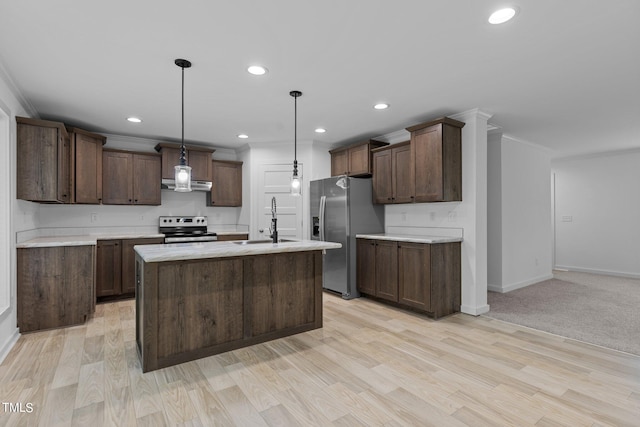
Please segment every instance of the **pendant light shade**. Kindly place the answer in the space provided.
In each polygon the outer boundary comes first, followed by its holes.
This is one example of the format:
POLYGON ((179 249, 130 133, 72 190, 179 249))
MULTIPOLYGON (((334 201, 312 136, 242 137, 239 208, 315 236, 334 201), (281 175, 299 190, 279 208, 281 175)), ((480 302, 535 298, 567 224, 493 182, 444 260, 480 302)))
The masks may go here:
POLYGON ((186 151, 184 141, 184 68, 191 68, 191 62, 184 59, 176 59, 174 63, 182 69, 182 114, 181 121, 182 125, 181 140, 181 148, 179 164, 175 166, 175 192, 188 192, 192 191, 191 186, 191 167, 186 164, 186 151))
POLYGON ((291 195, 296 196, 301 196, 302 181, 302 177, 298 175, 297 152, 297 98, 301 96, 302 92, 294 90, 290 92, 290 96, 294 97, 294 151, 293 174, 291 180, 291 195))

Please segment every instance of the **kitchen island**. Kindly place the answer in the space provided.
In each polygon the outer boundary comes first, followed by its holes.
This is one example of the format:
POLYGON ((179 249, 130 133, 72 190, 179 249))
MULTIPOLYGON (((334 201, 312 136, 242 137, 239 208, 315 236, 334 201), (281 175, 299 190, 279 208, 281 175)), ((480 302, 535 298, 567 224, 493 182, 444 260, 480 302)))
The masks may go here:
POLYGON ((142 371, 146 372, 251 345, 322 327, 322 264, 324 251, 341 247, 336 242, 302 241, 273 242, 265 241, 210 242, 136 246, 136 341, 142 364, 142 371))

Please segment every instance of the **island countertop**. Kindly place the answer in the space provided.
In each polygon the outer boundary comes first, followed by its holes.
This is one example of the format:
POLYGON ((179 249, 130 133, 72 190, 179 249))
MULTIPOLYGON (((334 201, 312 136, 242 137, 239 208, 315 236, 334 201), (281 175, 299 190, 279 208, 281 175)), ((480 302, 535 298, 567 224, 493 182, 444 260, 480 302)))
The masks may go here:
POLYGON ((262 242, 250 241, 204 242, 147 245, 141 245, 134 248, 138 255, 146 262, 157 262, 187 260, 269 254, 288 252, 295 252, 334 249, 342 247, 340 243, 309 240, 290 240, 274 243, 267 241, 262 242))
POLYGON ((392 234, 382 233, 380 234, 357 234, 356 238, 380 240, 386 240, 419 243, 435 244, 440 243, 461 242, 464 240, 460 237, 436 236, 421 236, 397 234, 392 234))

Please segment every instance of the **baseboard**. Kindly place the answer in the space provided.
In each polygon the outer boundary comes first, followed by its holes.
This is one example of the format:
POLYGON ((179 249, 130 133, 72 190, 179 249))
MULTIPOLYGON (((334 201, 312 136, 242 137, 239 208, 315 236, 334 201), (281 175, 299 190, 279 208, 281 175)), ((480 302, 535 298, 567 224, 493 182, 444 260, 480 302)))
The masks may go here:
POLYGON ((640 274, 634 273, 623 272, 606 270, 593 269, 576 267, 570 266, 558 265, 554 267, 556 269, 570 271, 581 272, 595 274, 614 276, 630 278, 636 279, 640 279, 640 274))
POLYGON ((489 312, 490 307, 487 305, 482 306, 478 307, 474 307, 462 305, 460 309, 461 313, 469 314, 474 316, 478 316, 485 313, 489 312))
POLYGON ((13 347, 14 345, 17 341, 20 336, 18 328, 16 328, 13 334, 10 336, 8 338, 5 342, 0 349, 0 365, 4 360, 5 358, 13 347))
POLYGON ((488 284, 487 287, 488 291, 503 293, 509 292, 518 289, 526 287, 533 284, 553 278, 552 274, 541 276, 535 278, 529 279, 524 281, 506 285, 498 285, 488 284))

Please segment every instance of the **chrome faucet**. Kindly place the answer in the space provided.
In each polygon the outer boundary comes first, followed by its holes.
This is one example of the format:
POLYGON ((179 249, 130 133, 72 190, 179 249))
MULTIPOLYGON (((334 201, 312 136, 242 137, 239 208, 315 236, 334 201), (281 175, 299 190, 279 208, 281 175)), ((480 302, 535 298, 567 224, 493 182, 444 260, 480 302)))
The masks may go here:
POLYGON ((272 215, 271 224, 272 224, 271 229, 271 234, 272 242, 274 243, 278 243, 277 219, 276 200, 275 195, 271 201, 271 211, 272 215))

